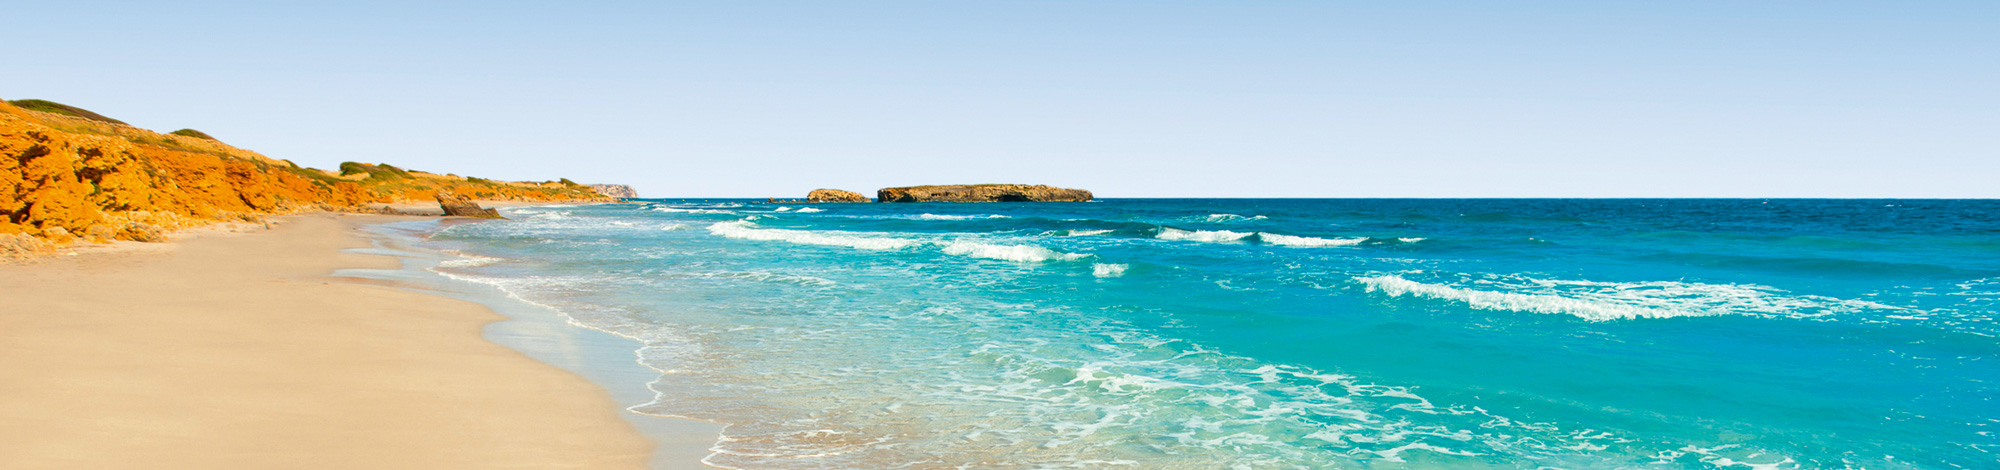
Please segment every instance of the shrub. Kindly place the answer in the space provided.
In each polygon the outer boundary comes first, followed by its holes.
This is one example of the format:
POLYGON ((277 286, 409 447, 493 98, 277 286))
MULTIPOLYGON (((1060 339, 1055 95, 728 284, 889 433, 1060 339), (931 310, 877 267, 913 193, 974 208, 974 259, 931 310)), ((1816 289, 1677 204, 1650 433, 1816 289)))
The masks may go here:
POLYGON ((200 131, 192 129, 181 129, 170 133, 170 134, 197 138, 209 140, 218 140, 213 137, 200 131))

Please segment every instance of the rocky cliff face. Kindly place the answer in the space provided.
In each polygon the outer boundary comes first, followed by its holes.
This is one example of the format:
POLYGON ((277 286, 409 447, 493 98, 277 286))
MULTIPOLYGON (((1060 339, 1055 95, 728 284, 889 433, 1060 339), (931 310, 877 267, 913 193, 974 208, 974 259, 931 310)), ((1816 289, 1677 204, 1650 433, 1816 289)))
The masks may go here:
POLYGON ((984 184, 980 185, 946 185, 885 188, 878 191, 878 202, 1034 202, 1052 201, 1081 202, 1093 200, 1093 194, 1086 190, 1059 188, 1041 185, 984 184))
POLYGON ((866 203, 871 201, 866 196, 856 193, 848 191, 833 189, 817 189, 810 192, 807 198, 807 202, 822 203, 866 203))
POLYGON ((605 196, 623 199, 639 198, 638 194, 634 189, 627 185, 617 184, 589 184, 588 187, 605 196))
POLYGON ((541 201, 600 200, 604 197, 582 186, 557 182, 519 183, 408 171, 387 165, 343 164, 340 172, 309 169, 209 139, 153 132, 120 123, 26 109, 0 102, 0 234, 23 234, 57 244, 113 238, 140 241, 161 241, 160 232, 230 220, 255 220, 261 215, 313 210, 353 210, 370 203, 430 199, 441 193, 474 198, 541 201))

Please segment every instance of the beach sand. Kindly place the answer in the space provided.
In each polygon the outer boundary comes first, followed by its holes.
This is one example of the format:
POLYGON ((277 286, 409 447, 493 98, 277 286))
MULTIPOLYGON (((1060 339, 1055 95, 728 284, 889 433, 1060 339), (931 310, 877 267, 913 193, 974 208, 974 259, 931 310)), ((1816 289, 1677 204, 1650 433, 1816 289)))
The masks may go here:
POLYGON ((325 277, 338 268, 396 268, 396 258, 340 252, 370 245, 354 231, 359 224, 392 221, 394 217, 320 214, 280 218, 272 229, 238 233, 219 231, 146 250, 108 251, 53 259, 34 265, 0 266, 0 462, 17 469, 108 468, 370 468, 644 468, 655 445, 618 416, 618 407, 606 391, 580 377, 481 338, 481 326, 502 318, 477 304, 385 286, 325 277))

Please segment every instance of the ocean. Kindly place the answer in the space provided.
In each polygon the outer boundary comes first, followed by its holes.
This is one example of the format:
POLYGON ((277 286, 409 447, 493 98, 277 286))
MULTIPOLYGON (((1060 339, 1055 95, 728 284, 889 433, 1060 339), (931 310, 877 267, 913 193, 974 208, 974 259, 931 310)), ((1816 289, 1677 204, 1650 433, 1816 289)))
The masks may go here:
POLYGON ((706 464, 728 469, 1197 469, 1392 468, 1905 469, 2000 468, 2000 201, 1984 200, 1111 199, 1088 203, 778 204, 747 200, 641 200, 628 203, 506 209, 507 221, 410 226, 424 249, 450 254, 426 271, 491 288, 552 318, 631 339, 632 355, 601 359, 645 364, 650 394, 632 413, 726 424, 706 464))

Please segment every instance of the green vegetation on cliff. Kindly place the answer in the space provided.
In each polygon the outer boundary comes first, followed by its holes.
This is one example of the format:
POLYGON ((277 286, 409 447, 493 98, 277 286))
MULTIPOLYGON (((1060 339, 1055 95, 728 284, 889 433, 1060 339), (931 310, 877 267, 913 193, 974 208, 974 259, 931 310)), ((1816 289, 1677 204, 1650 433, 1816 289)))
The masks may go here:
POLYGON ((210 140, 219 140, 207 134, 194 129, 181 129, 169 133, 173 135, 178 135, 198 138, 210 140))
POLYGON ((124 122, 114 119, 80 108, 50 101, 37 99, 25 99, 21 100, 11 100, 6 103, 23 109, 51 113, 102 122, 123 125, 124 122))

